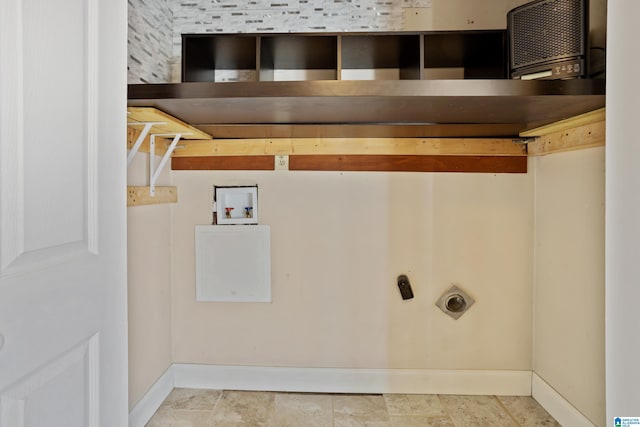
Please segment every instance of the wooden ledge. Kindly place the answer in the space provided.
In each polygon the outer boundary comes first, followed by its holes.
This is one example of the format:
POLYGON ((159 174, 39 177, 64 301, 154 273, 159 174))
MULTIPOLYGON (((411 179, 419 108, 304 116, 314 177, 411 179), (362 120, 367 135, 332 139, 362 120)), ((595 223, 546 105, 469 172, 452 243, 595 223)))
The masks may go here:
POLYGON ((606 108, 601 108, 596 110, 582 114, 576 116, 522 132, 518 135, 522 137, 536 137, 554 134, 563 131, 580 127, 587 125, 605 121, 606 117, 606 108))
POLYGON ((581 149, 596 147, 605 145, 606 135, 606 126, 604 120, 599 122, 586 124, 578 127, 558 131, 541 136, 537 138, 532 142, 528 144, 528 155, 533 156, 538 156, 581 149))
POLYGON ((168 203, 177 203, 177 188, 172 186, 170 187, 155 187, 155 196, 150 196, 150 187, 146 186, 128 186, 127 189, 128 196, 127 201, 127 206, 135 206, 168 203))
MULTIPOLYGON (((150 133, 159 134, 172 134, 181 133, 183 139, 211 139, 210 135, 162 111, 152 107, 128 107, 127 111, 128 113, 127 119, 129 123, 161 122, 164 123, 155 125, 151 128, 150 133)), ((136 126, 136 128, 142 129, 142 125, 136 126)))

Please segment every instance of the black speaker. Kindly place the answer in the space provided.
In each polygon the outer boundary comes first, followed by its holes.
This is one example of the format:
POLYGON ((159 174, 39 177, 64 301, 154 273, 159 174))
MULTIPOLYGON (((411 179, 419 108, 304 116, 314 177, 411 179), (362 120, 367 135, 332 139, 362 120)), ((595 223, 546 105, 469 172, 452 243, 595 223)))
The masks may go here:
POLYGON ((507 27, 509 36, 510 76, 514 79, 558 79, 581 78, 587 76, 588 58, 588 0, 536 0, 510 10, 507 14, 507 27))

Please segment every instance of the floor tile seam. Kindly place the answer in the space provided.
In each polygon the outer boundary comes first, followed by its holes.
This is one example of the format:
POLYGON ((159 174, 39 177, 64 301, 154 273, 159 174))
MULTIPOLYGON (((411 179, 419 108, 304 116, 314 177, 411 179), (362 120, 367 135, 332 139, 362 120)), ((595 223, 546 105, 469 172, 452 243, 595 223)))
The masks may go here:
POLYGON ((455 419, 450 413, 448 409, 442 400, 440 394, 436 394, 437 397, 439 402, 442 407, 445 414, 449 419, 453 425, 455 427, 464 427, 462 426, 458 426, 455 419))
POLYGON ((277 409, 276 402, 279 392, 275 391, 270 391, 269 401, 270 410, 266 418, 266 427, 274 427, 277 418, 276 411, 277 409))
POLYGON ((335 394, 331 394, 331 426, 334 427, 335 427, 335 401, 334 403, 335 398, 335 394))
POLYGON ((385 411, 387 416, 387 419, 391 425, 391 414, 390 414, 387 402, 387 400, 385 397, 384 392, 382 395, 382 400, 384 404, 385 411))
MULTIPOLYGON (((445 417, 451 419, 451 417, 444 407, 444 406, 438 394, 430 393, 426 394, 422 393, 408 395, 412 395, 425 396, 435 397, 439 402, 442 409, 441 413, 437 414, 428 409, 426 412, 420 413, 406 413, 404 412, 400 413, 393 413, 389 412, 389 416, 414 416, 428 418, 445 417)), ((385 393, 384 396, 388 396, 385 393)))
POLYGON ((208 409, 188 408, 173 408, 169 407, 167 409, 173 412, 213 412, 213 410, 212 409, 208 409))
MULTIPOLYGON (((174 417, 183 413, 207 413, 207 418, 205 422, 207 427, 213 426, 212 425, 213 411, 209 410, 201 409, 178 409, 170 407, 166 408, 168 417, 174 417)), ((144 425, 147 426, 158 413, 157 411, 150 420, 144 425)))
POLYGON ((207 427, 214 427, 214 410, 211 410, 211 411, 208 418, 206 423, 207 427))
POLYGON ((440 415, 436 415, 416 414, 418 415, 412 414, 405 414, 401 415, 390 415, 389 419, 394 418, 402 418, 423 419, 427 419, 446 418, 451 418, 447 415, 449 414, 440 415))
POLYGON ((498 403, 498 404, 513 421, 517 426, 522 427, 522 426, 517 420, 515 417, 504 404, 498 396, 493 396, 498 403))
POLYGON ((222 399, 222 398, 224 391, 225 390, 219 390, 220 393, 219 393, 215 403, 212 409, 211 418, 210 416, 209 424, 213 426, 213 415, 218 407, 219 404, 222 399))

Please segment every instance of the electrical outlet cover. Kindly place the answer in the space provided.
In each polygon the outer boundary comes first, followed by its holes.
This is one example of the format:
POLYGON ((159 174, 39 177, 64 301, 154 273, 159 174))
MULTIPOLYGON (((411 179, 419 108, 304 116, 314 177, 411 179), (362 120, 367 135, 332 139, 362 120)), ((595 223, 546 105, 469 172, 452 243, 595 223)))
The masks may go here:
POLYGON ((275 170, 289 170, 289 156, 287 155, 276 155, 275 158, 275 170))

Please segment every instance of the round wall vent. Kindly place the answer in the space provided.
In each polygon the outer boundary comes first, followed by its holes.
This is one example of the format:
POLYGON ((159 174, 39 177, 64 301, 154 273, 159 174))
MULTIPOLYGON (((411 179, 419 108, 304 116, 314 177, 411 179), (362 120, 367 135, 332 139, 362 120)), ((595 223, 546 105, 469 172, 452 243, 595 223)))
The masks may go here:
POLYGON ((460 317, 474 304, 475 300, 469 296, 466 292, 454 285, 442 295, 436 304, 443 312, 456 320, 460 317))

